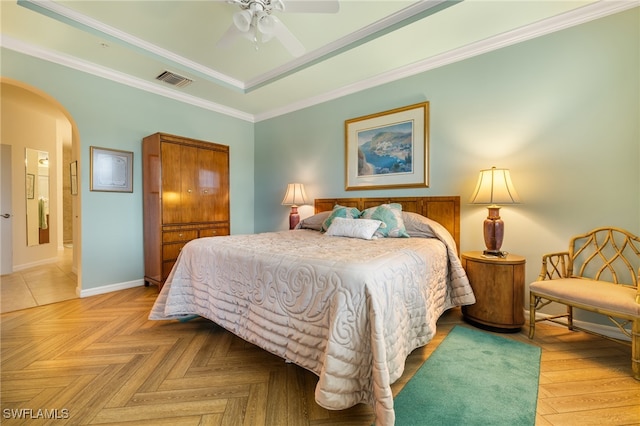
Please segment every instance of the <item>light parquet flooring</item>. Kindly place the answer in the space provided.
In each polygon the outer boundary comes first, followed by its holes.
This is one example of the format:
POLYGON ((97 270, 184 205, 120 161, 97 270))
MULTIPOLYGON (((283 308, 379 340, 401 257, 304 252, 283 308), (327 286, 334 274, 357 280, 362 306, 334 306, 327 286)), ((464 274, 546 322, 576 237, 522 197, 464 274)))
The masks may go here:
MULTIPOLYGON (((141 287, 109 294, 66 301, 1 315, 1 424, 34 424, 33 417, 58 417, 54 419, 39 418, 36 424, 183 425, 370 425, 374 420, 371 408, 364 405, 341 411, 328 411, 314 402, 315 375, 247 343, 208 321, 200 319, 182 323, 146 320, 158 289, 141 287)), ((574 333, 552 325, 539 324, 534 342, 543 348, 536 425, 640 425, 640 382, 632 379, 630 369, 630 348, 581 333, 574 333)), ((454 309, 440 318, 437 336, 430 344, 413 352, 408 358, 405 373, 392 388, 395 395, 455 325, 462 323, 460 309, 454 309)), ((530 343, 522 332, 503 336, 530 343)))

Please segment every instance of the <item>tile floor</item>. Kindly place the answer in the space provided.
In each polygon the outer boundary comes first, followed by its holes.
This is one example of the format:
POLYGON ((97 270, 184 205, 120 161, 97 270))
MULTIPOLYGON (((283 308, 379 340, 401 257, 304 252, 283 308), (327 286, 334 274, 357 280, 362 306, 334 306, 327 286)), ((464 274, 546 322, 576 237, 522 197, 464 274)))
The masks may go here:
POLYGON ((72 248, 65 248, 63 254, 56 263, 22 270, 0 277, 0 313, 4 313, 76 298, 76 285, 77 279, 76 274, 72 272, 72 248))

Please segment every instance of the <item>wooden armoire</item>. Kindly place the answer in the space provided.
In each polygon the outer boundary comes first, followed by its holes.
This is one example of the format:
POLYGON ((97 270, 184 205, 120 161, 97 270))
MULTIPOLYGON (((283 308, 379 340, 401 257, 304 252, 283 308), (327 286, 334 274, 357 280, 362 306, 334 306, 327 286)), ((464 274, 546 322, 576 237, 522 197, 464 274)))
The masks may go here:
POLYGON ((142 147, 143 165, 143 194, 145 285, 154 284, 161 289, 176 261, 181 249, 186 243, 195 238, 228 235, 230 230, 229 175, 229 146, 161 133, 155 133, 144 138, 142 147))

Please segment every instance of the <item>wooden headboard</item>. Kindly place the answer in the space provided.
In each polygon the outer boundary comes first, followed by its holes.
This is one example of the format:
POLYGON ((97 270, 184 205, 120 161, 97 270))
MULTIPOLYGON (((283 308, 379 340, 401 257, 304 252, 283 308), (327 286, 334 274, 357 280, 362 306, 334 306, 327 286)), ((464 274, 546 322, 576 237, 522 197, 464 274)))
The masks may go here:
POLYGON ((399 197, 395 198, 391 197, 369 198, 338 198, 316 199, 314 205, 315 209, 315 213, 332 210, 336 204, 348 207, 356 207, 361 211, 381 204, 390 203, 397 203, 401 204, 404 211, 415 212, 438 222, 446 228, 453 236, 459 251, 460 245, 460 196, 432 196, 430 197, 399 197))

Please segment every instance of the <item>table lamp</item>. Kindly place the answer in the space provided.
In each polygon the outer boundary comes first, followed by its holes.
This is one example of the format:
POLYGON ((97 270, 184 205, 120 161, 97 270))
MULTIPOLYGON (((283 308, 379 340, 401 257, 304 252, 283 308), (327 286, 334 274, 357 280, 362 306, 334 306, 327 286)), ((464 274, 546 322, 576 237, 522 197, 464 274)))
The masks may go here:
POLYGON ((282 205, 291 205, 291 210, 289 218, 290 225, 290 229, 294 229, 299 222, 300 221, 300 217, 297 210, 298 206, 308 204, 308 198, 306 194, 304 189, 304 185, 300 183, 292 183, 288 184, 285 196, 282 202, 282 205))
POLYGON ((514 188, 508 169, 499 169, 493 167, 490 169, 481 170, 476 187, 470 201, 473 204, 489 204, 488 209, 488 215, 484 222, 484 237, 486 248, 483 254, 495 256, 503 257, 504 253, 500 251, 502 245, 504 234, 504 223, 501 219, 499 214, 500 206, 497 204, 515 204, 520 202, 519 197, 514 188))

